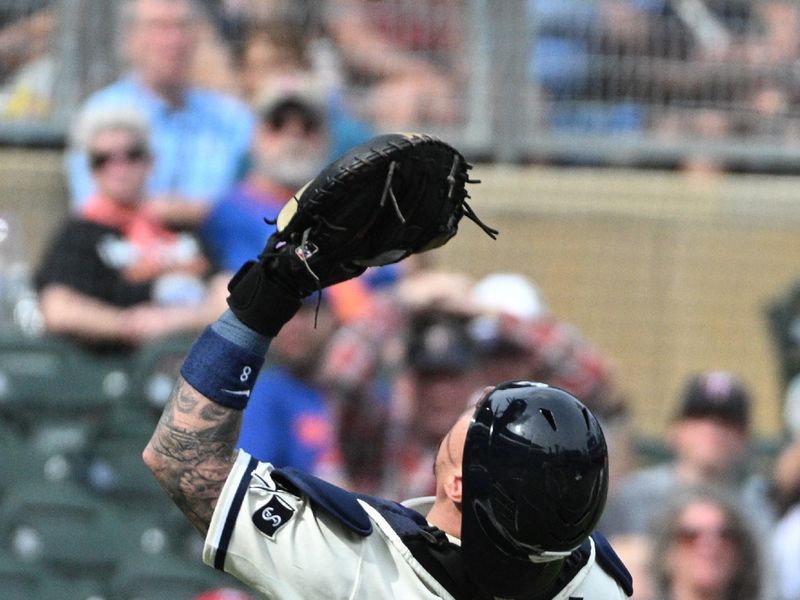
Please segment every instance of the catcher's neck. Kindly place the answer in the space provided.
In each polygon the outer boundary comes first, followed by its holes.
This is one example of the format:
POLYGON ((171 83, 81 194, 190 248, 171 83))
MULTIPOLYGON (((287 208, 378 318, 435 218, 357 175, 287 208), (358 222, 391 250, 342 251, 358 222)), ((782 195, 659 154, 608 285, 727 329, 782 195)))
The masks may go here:
POLYGON ((448 499, 443 499, 437 498, 426 517, 427 521, 432 525, 452 536, 460 539, 461 535, 461 519, 462 517, 460 507, 448 499))

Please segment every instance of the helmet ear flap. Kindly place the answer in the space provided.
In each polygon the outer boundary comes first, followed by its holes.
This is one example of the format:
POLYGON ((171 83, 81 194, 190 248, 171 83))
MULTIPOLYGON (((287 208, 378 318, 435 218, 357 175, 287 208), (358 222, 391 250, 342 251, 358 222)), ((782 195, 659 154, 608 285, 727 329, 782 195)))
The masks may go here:
POLYGON ((477 573, 475 582, 491 595, 521 599, 531 590, 529 581, 540 576, 546 566, 566 557, 587 539, 601 516, 608 492, 608 455, 605 439, 599 422, 579 400, 564 390, 529 381, 511 381, 499 385, 478 403, 466 436, 463 466, 462 550, 468 572, 477 573))

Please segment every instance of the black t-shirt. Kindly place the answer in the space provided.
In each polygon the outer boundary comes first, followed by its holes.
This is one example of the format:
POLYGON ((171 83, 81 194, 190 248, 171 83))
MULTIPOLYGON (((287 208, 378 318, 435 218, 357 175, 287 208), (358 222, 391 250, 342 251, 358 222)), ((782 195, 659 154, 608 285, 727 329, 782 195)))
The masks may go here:
POLYGON ((130 282, 124 276, 118 258, 114 253, 123 249, 124 237, 117 229, 86 220, 72 219, 56 235, 46 252, 36 276, 36 284, 38 291, 51 284, 65 285, 79 292, 118 307, 128 307, 151 299, 151 282, 130 282))

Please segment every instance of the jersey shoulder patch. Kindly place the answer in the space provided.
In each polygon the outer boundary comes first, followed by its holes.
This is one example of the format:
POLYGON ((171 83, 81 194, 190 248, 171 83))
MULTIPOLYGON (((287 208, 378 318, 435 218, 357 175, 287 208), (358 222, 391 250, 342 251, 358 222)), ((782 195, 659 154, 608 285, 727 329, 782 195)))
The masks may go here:
POLYGON ((278 530, 284 526, 294 515, 295 510, 284 501, 278 495, 273 495, 269 501, 258 509, 252 516, 252 520, 257 529, 273 540, 278 530))
POLYGON ((290 491, 295 490, 308 497, 312 504, 322 509, 354 533, 366 537, 372 533, 372 524, 365 510, 359 503, 355 495, 341 488, 298 469, 289 467, 274 470, 271 474, 274 481, 287 487, 290 491))
POLYGON ((633 592, 633 582, 632 577, 622 561, 613 549, 608 541, 602 534, 596 532, 591 535, 595 545, 596 555, 596 561, 598 565, 622 587, 627 596, 632 596, 633 592))

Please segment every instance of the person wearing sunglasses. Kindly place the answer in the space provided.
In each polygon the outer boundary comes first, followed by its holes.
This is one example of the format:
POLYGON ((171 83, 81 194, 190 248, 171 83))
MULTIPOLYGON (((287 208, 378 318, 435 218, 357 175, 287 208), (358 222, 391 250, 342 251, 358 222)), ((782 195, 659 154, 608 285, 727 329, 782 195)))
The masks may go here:
POLYGON ((709 370, 690 374, 684 381, 667 435, 671 458, 637 470, 623 478, 609 496, 609 503, 601 523, 602 529, 608 535, 642 534, 648 530, 652 520, 661 513, 677 486, 709 483, 725 488, 743 507, 754 527, 763 538, 767 536, 775 521, 775 509, 771 495, 771 481, 752 465, 749 452, 752 439, 751 414, 754 403, 752 391, 737 374, 721 370, 709 370))
POLYGON ((655 600, 757 600, 762 597, 763 572, 756 540, 739 510, 724 491, 709 487, 678 489, 663 518, 655 524, 653 540, 652 573, 657 594, 655 600))
MULTIPOLYGON (((236 98, 195 84, 192 76, 205 15, 196 0, 127 0, 120 3, 122 22, 119 29, 123 33, 120 51, 127 61, 128 71, 116 81, 87 98, 80 111, 91 112, 104 107, 138 106, 146 115, 152 131, 152 165, 147 182, 149 210, 173 226, 191 229, 198 225, 215 199, 239 179, 246 158, 253 125, 253 117, 247 106, 236 98)), ((96 190, 95 174, 91 169, 91 159, 82 152, 70 152, 67 157, 66 171, 74 209, 79 210, 96 190)))
POLYGON ((168 334, 198 330, 215 318, 225 305, 225 279, 214 273, 198 239, 193 234, 173 232, 145 209, 147 196, 144 188, 154 160, 146 118, 135 109, 107 109, 84 113, 73 133, 72 146, 86 153, 97 192, 89 199, 79 215, 68 220, 54 236, 41 262, 36 279, 46 329, 50 334, 63 335, 95 347, 109 350, 135 346, 168 334))

